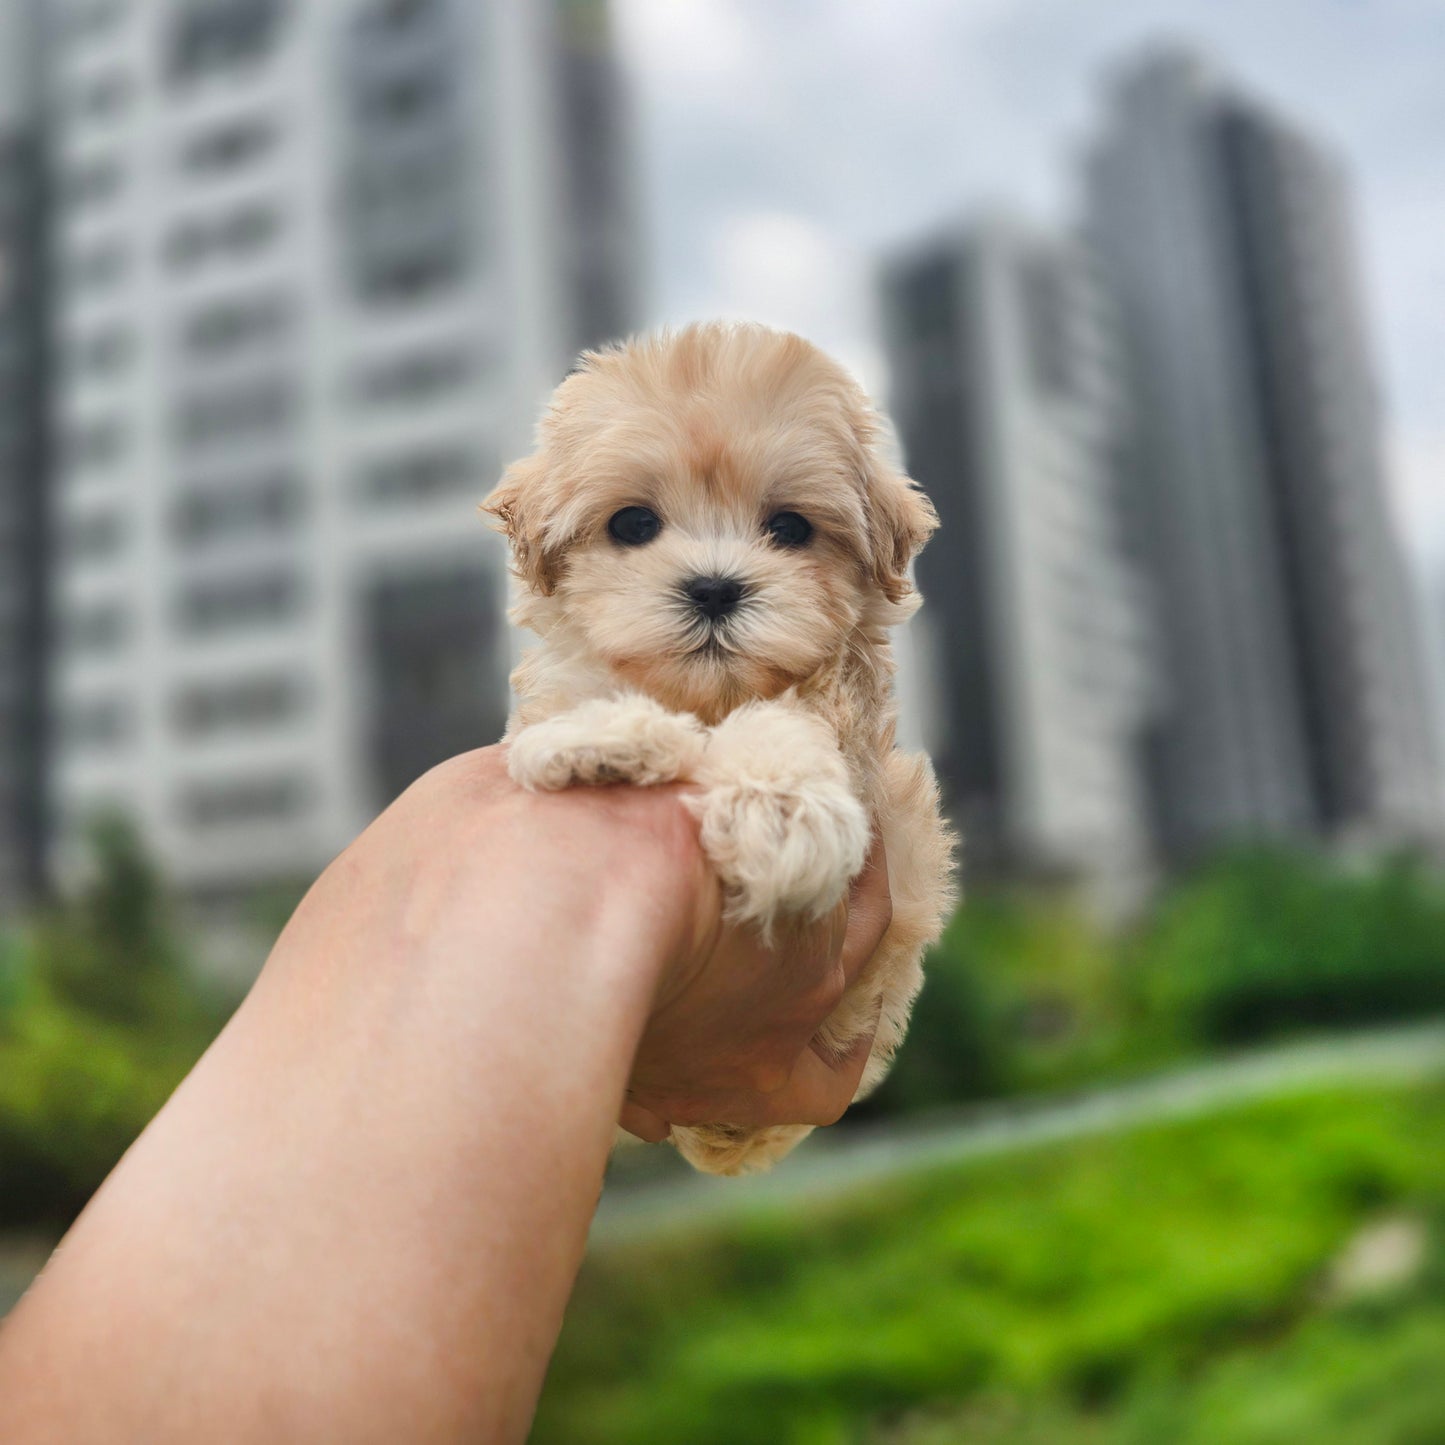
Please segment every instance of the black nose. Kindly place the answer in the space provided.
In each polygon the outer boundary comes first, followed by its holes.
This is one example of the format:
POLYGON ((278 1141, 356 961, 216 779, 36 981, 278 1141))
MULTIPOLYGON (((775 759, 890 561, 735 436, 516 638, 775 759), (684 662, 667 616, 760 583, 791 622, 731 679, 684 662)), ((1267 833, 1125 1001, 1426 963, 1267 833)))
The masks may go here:
POLYGON ((734 611, 743 595, 743 585, 735 579, 715 577, 698 577, 684 584, 683 591, 698 611, 710 620, 718 620, 734 611))

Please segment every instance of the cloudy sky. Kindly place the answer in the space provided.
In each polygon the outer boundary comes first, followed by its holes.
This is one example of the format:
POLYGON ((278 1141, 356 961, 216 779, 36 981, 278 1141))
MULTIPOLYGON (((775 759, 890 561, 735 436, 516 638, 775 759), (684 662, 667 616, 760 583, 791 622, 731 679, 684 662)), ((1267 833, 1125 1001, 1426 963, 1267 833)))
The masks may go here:
POLYGON ((883 382, 870 304, 870 269, 879 252, 975 204, 1001 200, 1046 218, 1066 217, 1075 203, 1073 164, 1099 112, 1101 79, 1111 64, 1151 41, 1178 40, 1203 47, 1224 70, 1332 143, 1346 157, 1356 180, 1359 225, 1390 427, 1391 469, 1401 523, 1416 555, 1445 567, 1445 4, 1440 0, 615 0, 621 44, 636 87, 652 256, 654 321, 743 314, 799 329, 850 362, 871 386, 883 382))

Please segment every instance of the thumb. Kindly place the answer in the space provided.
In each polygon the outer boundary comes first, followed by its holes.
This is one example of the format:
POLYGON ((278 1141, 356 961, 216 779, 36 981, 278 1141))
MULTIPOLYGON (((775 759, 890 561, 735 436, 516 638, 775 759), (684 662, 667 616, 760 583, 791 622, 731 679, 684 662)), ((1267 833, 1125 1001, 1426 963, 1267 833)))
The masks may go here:
POLYGON ((626 1098, 623 1103, 619 1116, 619 1125, 627 1132, 647 1143, 662 1143, 670 1136, 670 1124, 660 1116, 626 1098))

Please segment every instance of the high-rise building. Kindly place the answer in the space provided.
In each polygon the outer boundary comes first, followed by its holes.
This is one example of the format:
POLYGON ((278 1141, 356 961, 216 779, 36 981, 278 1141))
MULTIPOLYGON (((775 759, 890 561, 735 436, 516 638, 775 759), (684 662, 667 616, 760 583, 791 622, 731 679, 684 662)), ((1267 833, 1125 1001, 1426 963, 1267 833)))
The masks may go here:
POLYGON ((0 0, 0 912, 35 897, 42 890, 45 870, 46 678, 47 454, 43 404, 46 368, 44 235, 47 211, 38 99, 32 88, 34 13, 30 0, 0 0))
POLYGON ((994 215, 933 239, 896 259, 884 273, 883 312, 892 381, 891 405, 911 473, 935 501, 943 525, 918 562, 919 583, 927 602, 937 716, 929 738, 948 804, 962 828, 970 866, 1125 879, 1147 866, 1151 825, 1140 765, 1140 741, 1156 693, 1138 574, 1130 564, 1115 487, 1124 402, 1107 307, 1079 245, 994 215))
POLYGON ((68 867, 87 817, 110 808, 135 816, 166 872, 191 893, 221 895, 312 872, 432 761, 499 736, 505 711, 504 552, 475 511, 580 344, 603 340, 630 324, 636 283, 621 102, 601 1, 465 0, 71 0, 53 5, 47 52, 59 214, 54 243, 59 309, 57 649, 59 863, 68 867))
POLYGON ((1108 125, 1090 163, 1090 230, 1122 319, 1135 423, 1130 482, 1152 572, 1171 687, 1153 758, 1166 845, 1177 855, 1249 836, 1408 837, 1440 827, 1441 789, 1417 614, 1398 541, 1391 531, 1381 469, 1381 425, 1351 231, 1350 202, 1339 162, 1318 143, 1221 81, 1193 57, 1160 53, 1118 77, 1108 125))

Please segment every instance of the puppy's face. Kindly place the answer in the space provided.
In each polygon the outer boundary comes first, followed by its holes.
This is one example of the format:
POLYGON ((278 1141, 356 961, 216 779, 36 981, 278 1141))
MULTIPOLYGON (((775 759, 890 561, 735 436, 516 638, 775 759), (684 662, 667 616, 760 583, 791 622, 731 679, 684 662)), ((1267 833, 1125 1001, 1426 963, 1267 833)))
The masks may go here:
POLYGON ((588 653, 623 682, 677 708, 714 720, 746 699, 771 697, 810 678, 842 652, 859 623, 897 621, 909 611, 908 561, 935 523, 927 501, 882 461, 868 404, 846 373, 798 338, 753 328, 705 327, 591 357, 558 389, 535 455, 513 467, 487 505, 509 532, 521 578, 588 653))

